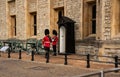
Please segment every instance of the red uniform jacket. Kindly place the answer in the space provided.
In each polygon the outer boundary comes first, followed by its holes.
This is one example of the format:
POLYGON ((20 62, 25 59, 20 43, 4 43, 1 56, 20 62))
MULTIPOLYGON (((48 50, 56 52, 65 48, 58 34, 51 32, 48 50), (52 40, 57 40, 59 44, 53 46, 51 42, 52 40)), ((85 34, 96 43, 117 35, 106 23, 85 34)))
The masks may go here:
POLYGON ((55 35, 52 39, 52 45, 56 45, 58 41, 58 37, 56 36, 55 35))
POLYGON ((51 40, 50 40, 49 36, 45 36, 43 39, 42 43, 44 47, 49 47, 50 49, 50 44, 51 40))

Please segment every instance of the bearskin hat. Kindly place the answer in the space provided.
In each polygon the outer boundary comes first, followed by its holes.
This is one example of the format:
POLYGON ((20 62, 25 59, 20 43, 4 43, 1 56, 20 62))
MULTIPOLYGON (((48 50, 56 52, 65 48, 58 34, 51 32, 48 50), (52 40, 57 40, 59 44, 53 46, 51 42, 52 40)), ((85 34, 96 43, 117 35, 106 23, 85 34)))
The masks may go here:
POLYGON ((57 35, 57 31, 55 30, 54 29, 52 33, 55 35, 57 35))
POLYGON ((45 29, 44 33, 45 35, 49 34, 49 30, 47 29, 45 29))

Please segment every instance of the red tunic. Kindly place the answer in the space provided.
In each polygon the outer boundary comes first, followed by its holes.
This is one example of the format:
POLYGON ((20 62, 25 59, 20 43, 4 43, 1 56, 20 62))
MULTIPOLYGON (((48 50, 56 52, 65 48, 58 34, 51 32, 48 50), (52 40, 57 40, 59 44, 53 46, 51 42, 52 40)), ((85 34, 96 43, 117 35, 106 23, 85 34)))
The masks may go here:
POLYGON ((47 36, 46 35, 43 39, 42 43, 44 47, 50 47, 50 38, 47 36))
POLYGON ((58 37, 56 36, 55 35, 52 39, 52 45, 56 45, 58 41, 58 37))

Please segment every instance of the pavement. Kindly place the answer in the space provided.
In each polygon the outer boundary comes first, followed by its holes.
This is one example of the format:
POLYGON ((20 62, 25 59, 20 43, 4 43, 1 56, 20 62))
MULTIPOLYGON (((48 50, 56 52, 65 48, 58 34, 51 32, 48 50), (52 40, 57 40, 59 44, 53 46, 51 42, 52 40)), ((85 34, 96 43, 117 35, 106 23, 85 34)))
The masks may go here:
POLYGON ((13 59, 1 58, 0 59, 0 77, 70 77, 86 73, 88 73, 96 70, 87 70, 86 68, 84 69, 85 68, 80 68, 67 65, 59 64, 55 64, 47 63, 37 62, 25 61, 13 59))
MULTIPOLYGON (((50 57, 50 62, 48 63, 46 63, 46 58, 45 60, 44 55, 35 55, 35 61, 31 61, 31 57, 30 55, 26 55, 26 53, 22 53, 22 60, 18 59, 18 53, 13 53, 11 54, 11 58, 7 58, 7 54, 6 53, 2 53, 0 59, 0 77, 79 77, 79 75, 80 75, 93 72, 99 71, 103 69, 113 68, 114 66, 115 65, 105 64, 95 63, 91 63, 91 68, 86 68, 86 62, 83 61, 71 60, 68 61, 68 65, 64 65, 64 60, 62 56, 63 55, 59 55, 55 57, 51 56, 50 57)), ((120 72, 116 73, 112 72, 113 73, 106 74, 106 76, 104 77, 120 77, 120 72)), ((74 57, 78 58, 77 57, 76 55, 71 55, 68 57, 74 57)), ((92 76, 95 77, 99 77, 97 76, 92 76)))

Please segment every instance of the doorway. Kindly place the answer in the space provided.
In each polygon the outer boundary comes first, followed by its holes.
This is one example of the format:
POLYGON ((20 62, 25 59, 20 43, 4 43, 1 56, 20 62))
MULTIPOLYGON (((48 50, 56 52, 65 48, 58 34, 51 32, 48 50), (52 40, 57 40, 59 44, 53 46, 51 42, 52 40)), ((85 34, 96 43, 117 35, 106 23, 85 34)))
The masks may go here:
POLYGON ((61 26, 60 29, 60 53, 65 53, 66 43, 66 30, 64 26, 61 26))
POLYGON ((74 21, 68 17, 64 16, 60 17, 60 18, 58 22, 59 29, 60 33, 59 36, 60 34, 60 43, 59 41, 60 45, 59 43, 60 49, 59 47, 60 53, 73 53, 74 55, 75 51, 75 43, 74 30, 74 25, 75 21, 74 21))

